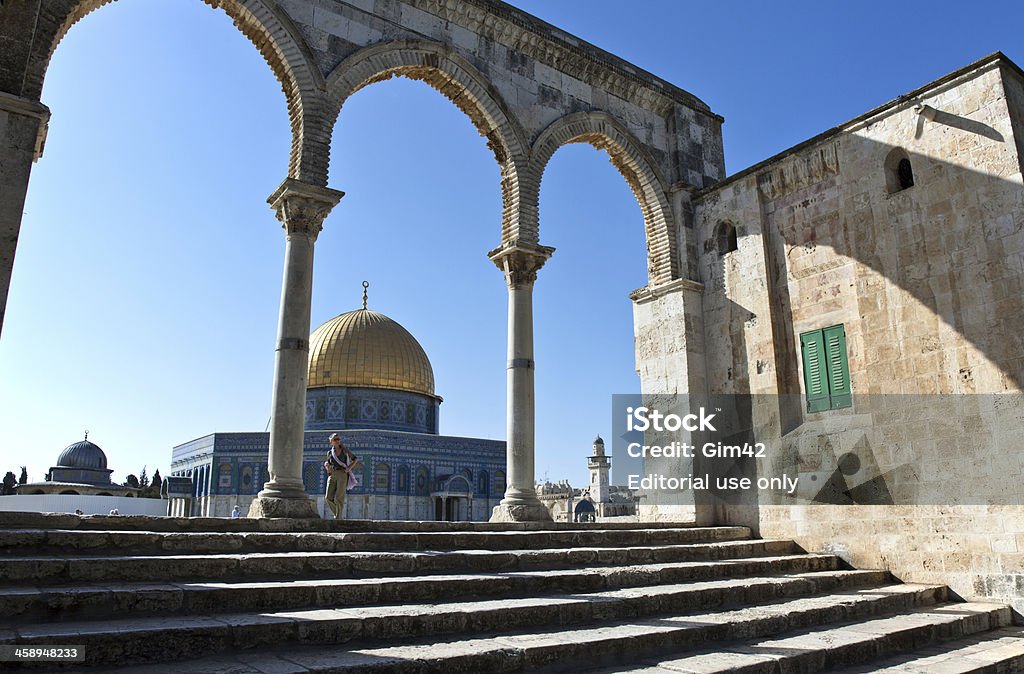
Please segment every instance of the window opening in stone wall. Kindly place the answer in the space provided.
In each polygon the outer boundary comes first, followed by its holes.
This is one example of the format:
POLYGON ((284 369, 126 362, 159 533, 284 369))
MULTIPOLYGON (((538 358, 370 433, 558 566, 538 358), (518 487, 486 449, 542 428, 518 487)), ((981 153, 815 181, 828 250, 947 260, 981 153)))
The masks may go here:
POLYGON ((889 193, 897 193, 915 185, 912 163, 905 150, 901 148, 895 148, 887 155, 885 163, 886 185, 889 193))
POLYGON ((844 326, 841 324, 803 333, 800 337, 808 412, 817 412, 833 409, 852 407, 852 390, 850 378, 844 326))
POLYGON ((738 241, 736 229, 731 223, 723 222, 719 224, 717 247, 720 256, 730 252, 738 250, 738 241))
POLYGON ((901 158, 897 165, 897 176, 899 185, 901 190, 908 188, 914 185, 914 181, 912 167, 909 158, 901 158))

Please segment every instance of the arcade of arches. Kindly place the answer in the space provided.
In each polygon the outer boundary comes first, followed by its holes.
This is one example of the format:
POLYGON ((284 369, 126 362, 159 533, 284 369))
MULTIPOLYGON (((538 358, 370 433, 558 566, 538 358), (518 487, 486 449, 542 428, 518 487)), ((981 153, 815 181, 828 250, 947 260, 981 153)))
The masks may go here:
MULTIPOLYGON (((539 242, 539 187, 547 160, 565 143, 586 142, 606 151, 637 197, 644 217, 649 255, 649 281, 656 286, 686 277, 684 228, 680 226, 689 193, 724 177, 719 117, 694 96, 500 2, 489 0, 404 0, 399 2, 282 0, 204 0, 228 13, 265 59, 280 82, 287 101, 293 139, 286 177, 268 201, 285 229, 285 269, 275 366, 269 461, 270 478, 250 514, 257 516, 312 516, 314 512, 302 487, 301 466, 313 255, 317 235, 344 193, 327 188, 330 140, 339 111, 353 91, 393 75, 419 79, 439 90, 472 120, 499 163, 502 200, 498 246, 488 253, 507 281, 509 310, 507 443, 508 451, 507 491, 493 517, 508 520, 546 519, 534 489, 534 397, 532 297, 537 274, 554 249, 539 242)), ((5 306, 31 163, 42 155, 49 111, 39 100, 49 59, 70 27, 111 0, 10 0, 0 5, 0 34, 6 49, 0 64, 0 130, 5 151, 0 158, 0 292, 5 306)))

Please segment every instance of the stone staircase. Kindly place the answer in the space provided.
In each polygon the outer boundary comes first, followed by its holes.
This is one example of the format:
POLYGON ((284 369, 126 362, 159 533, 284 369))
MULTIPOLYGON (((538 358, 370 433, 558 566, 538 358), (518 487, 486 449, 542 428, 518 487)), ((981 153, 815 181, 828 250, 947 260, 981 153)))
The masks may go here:
MULTIPOLYGON (((945 587, 899 583, 885 572, 849 570, 835 556, 804 553, 788 540, 754 540, 743 527, 697 528, 666 524, 519 525, 471 523, 192 519, 0 513, 0 644, 86 646, 87 662, 65 665, 60 671, 207 672, 445 672, 593 671, 656 674, 687 672, 1024 672, 1024 628, 1012 627, 1010 609, 997 605, 954 601, 945 587)), ((36 668, 58 670, 52 662, 36 668)))

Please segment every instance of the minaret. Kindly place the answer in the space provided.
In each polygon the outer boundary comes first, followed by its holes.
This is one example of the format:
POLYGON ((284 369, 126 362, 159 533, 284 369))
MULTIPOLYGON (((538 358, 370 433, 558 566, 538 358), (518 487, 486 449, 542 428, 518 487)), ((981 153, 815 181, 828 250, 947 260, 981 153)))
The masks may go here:
POLYGON ((590 473, 590 480, 589 491, 591 499, 595 504, 606 503, 609 499, 609 480, 610 458, 605 455, 605 446, 602 438, 598 435, 593 442, 593 455, 588 458, 588 466, 590 473))

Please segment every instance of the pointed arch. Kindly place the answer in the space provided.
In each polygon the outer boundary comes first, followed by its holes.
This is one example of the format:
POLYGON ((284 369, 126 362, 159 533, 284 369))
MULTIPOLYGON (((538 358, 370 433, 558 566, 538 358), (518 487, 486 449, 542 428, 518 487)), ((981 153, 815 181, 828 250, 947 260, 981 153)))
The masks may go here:
POLYGON ((416 40, 400 40, 366 47, 346 59, 329 74, 326 81, 329 129, 333 126, 342 107, 351 95, 365 86, 397 76, 423 81, 453 102, 471 121, 486 141, 500 167, 502 202, 502 240, 517 238, 519 227, 519 172, 527 157, 525 136, 520 125, 493 85, 474 67, 446 44, 416 40))
MULTIPOLYGON (((235 25, 256 47, 279 81, 286 99, 292 137, 288 177, 319 185, 326 185, 330 130, 323 131, 322 104, 324 80, 297 28, 284 12, 262 0, 200 0, 209 6, 222 10, 232 18, 235 25)), ((49 63, 58 45, 71 28, 87 15, 116 0, 47 0, 47 11, 41 14, 22 88, 22 96, 39 101, 49 63)))
POLYGON ((664 182, 638 139, 613 117, 606 112, 580 112, 563 117, 546 128, 534 142, 531 152, 530 175, 536 178, 529 182, 531 190, 524 193, 521 209, 538 213, 539 192, 542 176, 551 158, 560 147, 572 143, 587 143, 598 149, 607 152, 612 163, 628 183, 640 207, 644 218, 648 255, 648 272, 650 285, 658 285, 679 278, 678 244, 672 213, 664 182))

